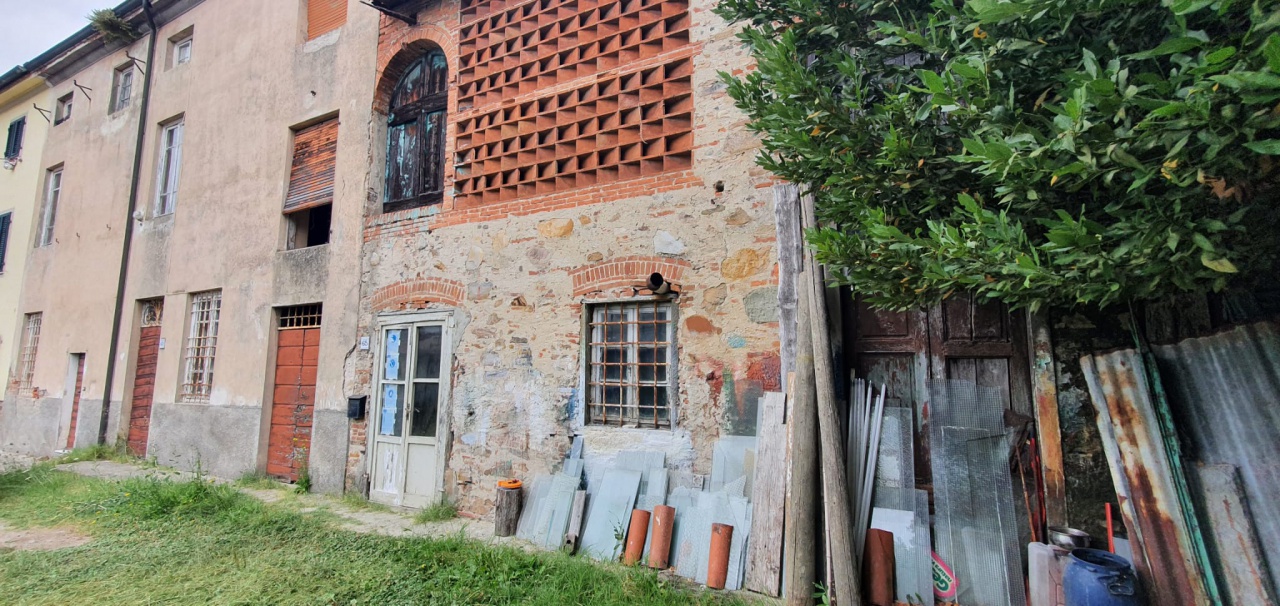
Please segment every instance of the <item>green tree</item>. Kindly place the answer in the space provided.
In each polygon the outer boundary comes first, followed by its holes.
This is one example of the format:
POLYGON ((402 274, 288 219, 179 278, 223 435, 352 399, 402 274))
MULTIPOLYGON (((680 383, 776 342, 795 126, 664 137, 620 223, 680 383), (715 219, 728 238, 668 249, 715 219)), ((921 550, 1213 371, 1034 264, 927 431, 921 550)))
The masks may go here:
POLYGON ((1211 0, 720 0, 719 15, 745 26, 740 36, 754 54, 755 66, 739 79, 723 74, 730 94, 763 139, 760 165, 813 191, 824 226, 806 236, 836 278, 879 307, 902 309, 935 303, 960 290, 1020 307, 1095 305, 1154 299, 1174 293, 1218 291, 1274 271, 1280 222, 1274 199, 1280 166, 1280 50, 1280 1, 1211 0))

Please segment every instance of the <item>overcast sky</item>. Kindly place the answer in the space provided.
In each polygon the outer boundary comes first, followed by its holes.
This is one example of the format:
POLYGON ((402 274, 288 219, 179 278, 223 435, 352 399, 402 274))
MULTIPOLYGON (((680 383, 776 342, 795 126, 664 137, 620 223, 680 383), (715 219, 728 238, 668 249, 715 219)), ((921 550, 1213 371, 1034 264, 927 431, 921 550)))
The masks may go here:
POLYGON ((6 72, 15 66, 27 62, 88 24, 86 17, 92 9, 117 6, 120 0, 0 0, 0 73, 6 72))

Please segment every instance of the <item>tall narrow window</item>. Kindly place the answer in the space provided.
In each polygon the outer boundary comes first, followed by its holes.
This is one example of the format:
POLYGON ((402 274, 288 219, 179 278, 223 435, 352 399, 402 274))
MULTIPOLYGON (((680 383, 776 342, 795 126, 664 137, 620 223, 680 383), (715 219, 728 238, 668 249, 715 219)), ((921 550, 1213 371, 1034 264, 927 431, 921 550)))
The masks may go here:
POLYGON ((12 213, 0 214, 0 273, 4 273, 7 254, 7 248, 11 226, 12 213))
POLYGON ((4 158, 9 159, 14 159, 20 156, 25 128, 26 117, 22 116, 12 121, 9 125, 7 133, 4 158))
POLYGON ((125 108, 130 104, 132 94, 134 74, 132 63, 126 65, 116 69, 113 81, 113 90, 111 108, 111 112, 115 112, 125 108))
POLYGON ((675 379, 672 367, 674 341, 671 305, 665 302, 648 301, 644 302, 595 305, 589 308, 589 335, 590 359, 587 370, 588 403, 587 424, 653 428, 671 427, 671 397, 675 390, 675 379))
POLYGON ((42 323, 42 313, 36 313, 26 314, 24 320, 18 374, 19 389, 28 390, 33 386, 33 380, 35 364, 42 323))
POLYGON ((189 401, 206 401, 210 395, 214 372, 214 365, 220 316, 221 298, 221 291, 210 291, 196 294, 192 297, 190 324, 185 354, 184 378, 182 388, 183 399, 189 401))
POLYGON ((72 116, 73 100, 73 93, 69 93, 59 98, 56 103, 54 120, 53 124, 58 125, 68 120, 72 116))
POLYGON ((158 165, 156 216, 165 215, 173 213, 176 207, 178 183, 179 179, 183 130, 183 120, 179 120, 164 126, 161 134, 160 153, 158 165))
POLYGON ((339 123, 337 117, 295 131, 289 186, 283 209, 288 225, 288 237, 287 248, 301 248, 329 243, 336 164, 336 154, 339 123))
POLYGON ((441 202, 443 194, 445 115, 447 104, 447 86, 448 66, 444 55, 438 51, 433 51, 414 62, 406 71, 392 92, 388 126, 387 177, 385 200, 388 211, 409 207, 441 202))
POLYGON ((48 171, 47 176, 45 197, 42 205, 38 246, 46 246, 54 243, 54 228, 62 181, 62 168, 48 171))

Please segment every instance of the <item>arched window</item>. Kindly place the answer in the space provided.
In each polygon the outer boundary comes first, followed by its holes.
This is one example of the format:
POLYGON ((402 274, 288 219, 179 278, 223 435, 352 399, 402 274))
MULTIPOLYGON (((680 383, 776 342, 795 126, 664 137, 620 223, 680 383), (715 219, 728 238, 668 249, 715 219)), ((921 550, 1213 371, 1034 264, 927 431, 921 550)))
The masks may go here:
POLYGON ((390 101, 388 130, 387 177, 385 203, 393 209, 441 202, 443 190, 444 151, 447 99, 447 81, 448 67, 444 55, 438 51, 431 51, 415 61, 408 67, 394 89, 390 101))

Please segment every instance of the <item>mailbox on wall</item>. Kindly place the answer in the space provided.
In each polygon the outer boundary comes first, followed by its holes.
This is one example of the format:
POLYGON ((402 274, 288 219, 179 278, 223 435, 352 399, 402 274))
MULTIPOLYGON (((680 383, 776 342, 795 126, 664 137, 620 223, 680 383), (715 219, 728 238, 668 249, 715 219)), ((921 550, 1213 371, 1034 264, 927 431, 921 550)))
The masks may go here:
POLYGON ((348 403, 347 418, 354 420, 364 419, 366 411, 367 396, 356 396, 348 398, 348 403))

